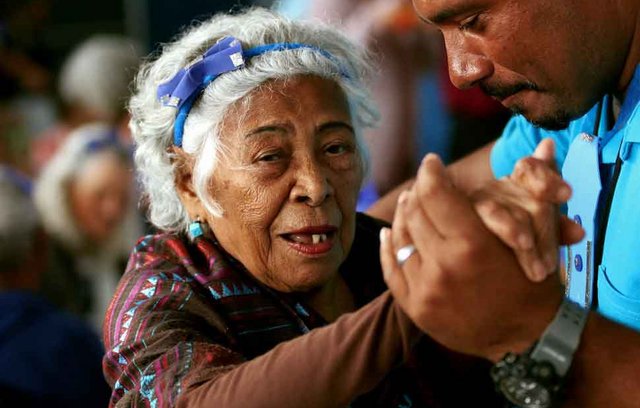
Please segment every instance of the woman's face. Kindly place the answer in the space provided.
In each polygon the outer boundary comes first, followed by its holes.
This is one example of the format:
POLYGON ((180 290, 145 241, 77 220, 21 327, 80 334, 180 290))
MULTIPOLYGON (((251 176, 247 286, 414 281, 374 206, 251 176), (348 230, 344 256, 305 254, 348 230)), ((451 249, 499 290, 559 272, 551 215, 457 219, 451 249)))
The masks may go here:
POLYGON ((114 153, 106 151, 91 155, 81 167, 69 186, 71 210, 78 227, 86 238, 95 243, 101 243, 108 239, 125 216, 131 195, 132 174, 121 158, 117 157, 114 153))
POLYGON ((225 117, 220 132, 224 151, 213 173, 209 189, 212 198, 220 204, 224 212, 222 217, 205 217, 221 245, 258 279, 272 288, 283 291, 306 291, 319 288, 331 281, 350 250, 355 231, 355 206, 363 175, 362 162, 351 123, 351 117, 346 97, 334 81, 310 76, 301 76, 285 81, 272 81, 252 92, 244 102, 240 101, 231 107, 225 117))

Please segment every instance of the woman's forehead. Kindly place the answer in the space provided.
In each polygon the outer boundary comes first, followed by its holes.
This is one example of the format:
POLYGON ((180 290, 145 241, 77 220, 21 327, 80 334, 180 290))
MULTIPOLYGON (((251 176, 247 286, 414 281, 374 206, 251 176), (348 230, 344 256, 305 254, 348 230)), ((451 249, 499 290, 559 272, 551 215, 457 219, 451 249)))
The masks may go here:
POLYGON ((235 103, 229 108, 223 121, 223 128, 230 130, 234 128, 240 131, 276 121, 293 120, 340 120, 351 122, 350 110, 346 95, 339 84, 331 79, 314 76, 297 76, 284 79, 275 79, 264 83, 235 103))
POLYGON ((104 150, 106 151, 88 155, 77 170, 74 176, 76 183, 90 184, 110 178, 121 178, 125 175, 130 173, 130 168, 126 162, 113 151, 104 150))

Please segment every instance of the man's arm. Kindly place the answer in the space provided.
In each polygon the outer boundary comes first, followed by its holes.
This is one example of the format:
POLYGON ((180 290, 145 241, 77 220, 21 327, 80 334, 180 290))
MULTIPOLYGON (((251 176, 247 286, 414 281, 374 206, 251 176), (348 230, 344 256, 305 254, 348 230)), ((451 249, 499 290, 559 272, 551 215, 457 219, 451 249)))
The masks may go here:
MULTIPOLYGON (((450 165, 447 168, 447 172, 450 178, 458 189, 468 194, 494 178, 490 165, 489 155, 494 144, 494 141, 450 165)), ((411 188, 415 180, 413 178, 403 183, 382 197, 371 207, 365 212, 372 216, 386 221, 390 223, 392 222, 398 198, 401 192, 411 188)))
POLYGON ((640 380, 640 334, 606 319, 596 313, 592 313, 583 332, 581 343, 576 353, 566 386, 566 407, 587 408, 594 407, 614 407, 618 408, 637 407, 640 402, 640 389, 638 385, 640 380))

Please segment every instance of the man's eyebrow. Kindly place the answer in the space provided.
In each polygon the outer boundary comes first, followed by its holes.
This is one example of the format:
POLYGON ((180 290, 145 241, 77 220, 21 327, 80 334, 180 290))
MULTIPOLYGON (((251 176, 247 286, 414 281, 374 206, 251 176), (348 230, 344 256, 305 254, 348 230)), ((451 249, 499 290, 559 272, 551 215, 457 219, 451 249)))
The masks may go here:
POLYGON ((419 16, 419 18, 427 23, 435 25, 440 25, 445 23, 449 21, 453 18, 457 16, 467 12, 476 7, 471 5, 459 5, 461 6, 444 8, 439 11, 434 15, 429 18, 419 16))

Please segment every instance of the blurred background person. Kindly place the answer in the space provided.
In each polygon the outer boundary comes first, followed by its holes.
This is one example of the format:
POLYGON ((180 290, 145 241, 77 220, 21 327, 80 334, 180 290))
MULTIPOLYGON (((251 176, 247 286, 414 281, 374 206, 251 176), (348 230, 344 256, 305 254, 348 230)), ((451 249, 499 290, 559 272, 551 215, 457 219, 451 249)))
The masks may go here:
POLYGON ((25 172, 29 171, 29 143, 30 135, 42 131, 55 120, 55 112, 50 95, 50 88, 53 81, 52 62, 52 55, 44 41, 41 28, 46 26, 49 18, 49 0, 27 0, 19 3, 0 2, 0 161, 25 172))
POLYGON ((122 143, 129 143, 128 116, 125 105, 129 94, 129 85, 140 63, 141 53, 140 47, 132 40, 123 36, 101 34, 90 37, 75 48, 65 61, 59 74, 58 89, 61 108, 59 121, 34 140, 31 152, 32 170, 36 175, 54 154, 72 130, 85 124, 99 121, 110 125, 122 143))
POLYGON ((108 401, 109 391, 101 373, 101 359, 103 351, 100 341, 91 328, 78 318, 61 312, 36 293, 39 289, 46 262, 47 239, 41 228, 38 215, 29 197, 30 181, 3 165, 0 169, 0 407, 104 407, 108 401))
POLYGON ((124 269, 129 250, 141 232, 141 222, 136 207, 130 149, 121 143, 117 135, 108 124, 89 124, 74 130, 42 172, 35 186, 34 199, 45 229, 52 238, 52 266, 44 278, 43 293, 59 306, 87 317, 99 331, 106 308, 124 269))

